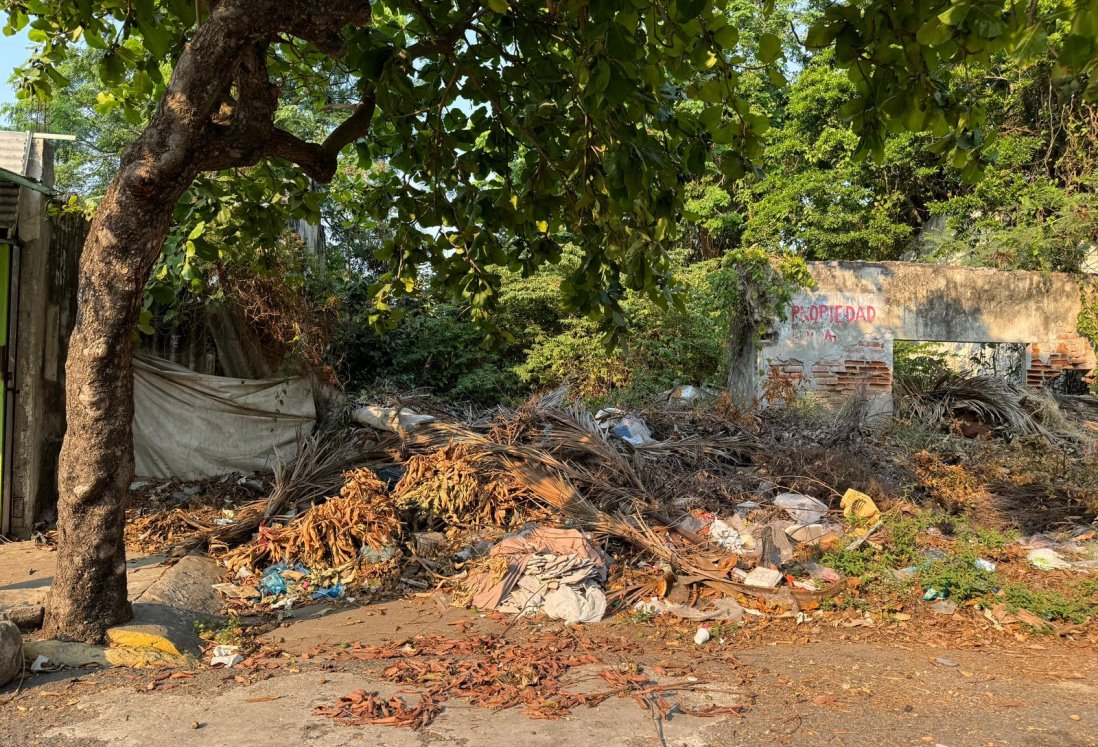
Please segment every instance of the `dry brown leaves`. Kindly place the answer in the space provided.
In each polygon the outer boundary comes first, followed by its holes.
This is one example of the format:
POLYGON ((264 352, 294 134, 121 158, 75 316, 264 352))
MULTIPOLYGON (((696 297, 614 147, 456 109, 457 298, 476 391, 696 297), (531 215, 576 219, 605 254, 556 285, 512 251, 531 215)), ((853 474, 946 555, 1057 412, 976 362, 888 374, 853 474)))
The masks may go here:
POLYGON ((482 636, 460 639, 450 639, 434 633, 428 633, 417 637, 389 643, 385 645, 363 644, 357 641, 336 653, 334 659, 353 659, 366 661, 392 659, 405 657, 470 655, 487 650, 494 646, 496 639, 490 636, 482 636))
POLYGON ((980 478, 961 465, 950 465, 943 462, 939 456, 924 450, 916 453, 910 458, 910 466, 918 478, 922 486, 930 492, 931 496, 949 510, 984 508, 991 500, 985 484, 980 478))
POLYGON ((555 718, 568 715, 573 707, 590 702, 588 696, 562 691, 560 679, 572 668, 601 661, 593 652, 601 646, 583 636, 545 633, 527 644, 508 644, 490 636, 454 640, 431 634, 383 646, 354 646, 337 654, 349 659, 397 659, 382 671, 382 676, 392 682, 419 685, 426 701, 436 705, 452 697, 468 698, 474 705, 494 709, 522 706, 524 714, 534 718, 555 718))
POLYGON ((312 508, 287 525, 275 528, 261 528, 259 535, 255 540, 228 553, 224 559, 225 565, 234 571, 245 566, 256 568, 282 561, 292 565, 300 561, 310 568, 332 568, 357 560, 361 547, 368 546, 377 550, 390 545, 399 533, 401 524, 391 500, 384 494, 384 485, 371 470, 363 468, 345 472, 345 482, 339 498, 332 498, 312 508))
POLYGON ((507 643, 490 635, 457 640, 430 634, 382 645, 356 644, 335 654, 335 658, 369 660, 394 659, 381 673, 390 682, 421 687, 422 706, 409 710, 402 701, 387 706, 374 694, 359 692, 343 697, 333 705, 317 709, 317 713, 350 723, 380 723, 418 727, 431 721, 439 705, 452 697, 465 698, 475 705, 493 710, 521 706, 523 714, 536 719, 552 719, 569 715, 572 709, 582 705, 593 707, 611 697, 634 697, 640 705, 663 717, 675 710, 700 717, 739 713, 740 706, 712 706, 695 710, 667 702, 665 694, 674 690, 694 689, 699 683, 656 684, 635 669, 602 671, 599 675, 612 686, 608 691, 588 695, 562 689, 562 678, 575 667, 602 663, 595 651, 635 651, 635 644, 598 642, 580 634, 545 633, 525 643, 507 643), (424 721, 418 714, 427 714, 424 721))
POLYGON ((192 509, 176 508, 158 511, 147 515, 128 515, 125 530, 125 544, 128 551, 141 555, 150 555, 162 553, 175 543, 209 532, 214 525, 213 520, 221 515, 219 509, 209 506, 192 509))
POLYGON ((319 706, 314 709, 314 715, 327 716, 344 725, 385 725, 411 728, 417 730, 431 723, 441 710, 437 702, 429 695, 420 695, 420 704, 411 709, 402 697, 395 695, 386 700, 379 697, 377 693, 360 690, 345 696, 341 696, 332 706, 319 706))
POLYGON ((469 450, 461 444, 451 444, 433 453, 413 456, 407 461, 405 473, 394 489, 393 494, 400 508, 414 508, 428 516, 453 520, 459 517, 464 518, 480 496, 477 462, 470 457, 469 450))
POLYGON ((511 475, 484 461, 484 455, 463 444, 452 443, 430 453, 414 455, 407 461, 405 473, 392 492, 398 507, 404 509, 414 509, 428 518, 429 523, 441 518, 448 524, 509 526, 531 517, 521 517, 521 505, 530 492, 511 475))

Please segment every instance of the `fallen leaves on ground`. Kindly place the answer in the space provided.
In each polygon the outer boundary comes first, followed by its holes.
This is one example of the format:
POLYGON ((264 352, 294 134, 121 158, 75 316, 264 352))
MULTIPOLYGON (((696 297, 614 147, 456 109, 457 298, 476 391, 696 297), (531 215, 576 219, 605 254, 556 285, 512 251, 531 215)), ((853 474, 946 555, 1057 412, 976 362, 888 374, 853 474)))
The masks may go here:
POLYGON ((316 713, 348 723, 375 723, 420 728, 431 721, 443 702, 452 697, 465 698, 477 706, 495 710, 519 706, 524 714, 537 720, 565 717, 577 706, 593 707, 612 697, 634 697, 642 708, 649 709, 662 718, 675 711, 701 717, 741 713, 740 705, 712 706, 693 709, 670 703, 665 696, 669 691, 694 689, 702 683, 654 684, 634 666, 627 670, 607 669, 598 674, 612 689, 588 695, 563 689, 562 681, 568 672, 577 667, 603 663, 594 651, 635 651, 634 644, 607 645, 580 634, 545 633, 526 643, 507 643, 490 635, 454 640, 433 633, 382 645, 362 645, 357 643, 334 654, 336 659, 393 660, 381 673, 384 678, 399 685, 419 685, 422 703, 412 710, 399 697, 382 702, 377 695, 360 691, 340 698, 335 704, 318 708, 316 713))
POLYGON ((429 695, 421 695, 419 705, 411 709, 402 697, 395 695, 386 700, 380 697, 377 692, 369 692, 360 690, 341 697, 331 706, 319 706, 314 709, 314 715, 326 716, 344 725, 385 725, 411 728, 416 731, 431 723, 441 710, 437 702, 429 695))

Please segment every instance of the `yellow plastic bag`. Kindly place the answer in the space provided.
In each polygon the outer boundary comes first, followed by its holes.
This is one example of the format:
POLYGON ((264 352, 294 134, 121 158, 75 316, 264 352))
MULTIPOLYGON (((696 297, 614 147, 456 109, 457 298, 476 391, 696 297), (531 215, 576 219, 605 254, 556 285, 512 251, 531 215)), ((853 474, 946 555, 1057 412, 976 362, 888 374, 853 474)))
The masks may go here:
POLYGON ((858 526, 851 532, 852 536, 863 536, 880 522, 880 511, 870 496, 853 489, 848 489, 843 496, 840 504, 847 522, 858 526))

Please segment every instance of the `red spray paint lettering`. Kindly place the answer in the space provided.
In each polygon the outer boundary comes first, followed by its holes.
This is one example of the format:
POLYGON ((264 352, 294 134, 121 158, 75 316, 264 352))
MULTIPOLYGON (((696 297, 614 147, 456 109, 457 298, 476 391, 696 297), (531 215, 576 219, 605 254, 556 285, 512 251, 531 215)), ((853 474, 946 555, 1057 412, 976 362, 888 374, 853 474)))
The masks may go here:
POLYGON ((872 323, 876 319, 877 311, 873 305, 861 305, 857 306, 845 305, 814 304, 806 306, 793 304, 791 318, 796 323, 824 323, 833 325, 850 324, 858 322, 872 323))

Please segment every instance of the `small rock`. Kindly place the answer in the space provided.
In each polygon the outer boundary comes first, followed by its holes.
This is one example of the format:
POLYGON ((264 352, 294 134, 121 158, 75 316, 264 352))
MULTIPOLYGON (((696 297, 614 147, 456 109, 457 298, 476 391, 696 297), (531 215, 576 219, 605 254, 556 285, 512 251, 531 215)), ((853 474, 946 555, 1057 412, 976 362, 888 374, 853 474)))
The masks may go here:
POLYGON ((702 645, 710 640, 710 633, 708 629, 704 627, 699 627, 694 637, 694 641, 696 645, 702 645))
POLYGON ((935 614, 944 615, 952 615, 958 610, 958 605, 955 601, 947 599, 941 599, 931 605, 931 609, 935 614))
POLYGON ((936 659, 936 663, 943 666, 952 667, 957 667, 958 663, 950 659, 940 657, 936 659))
POLYGON ((5 620, 0 622, 0 688, 12 680, 21 672, 23 665, 22 635, 15 623, 5 620))
POLYGON ((777 570, 760 566, 753 569, 745 578, 743 582, 745 585, 760 588, 774 588, 779 584, 782 578, 782 574, 777 570))
POLYGON ((193 721, 191 724, 191 729, 196 730, 201 728, 202 727, 201 723, 197 721, 193 721))

